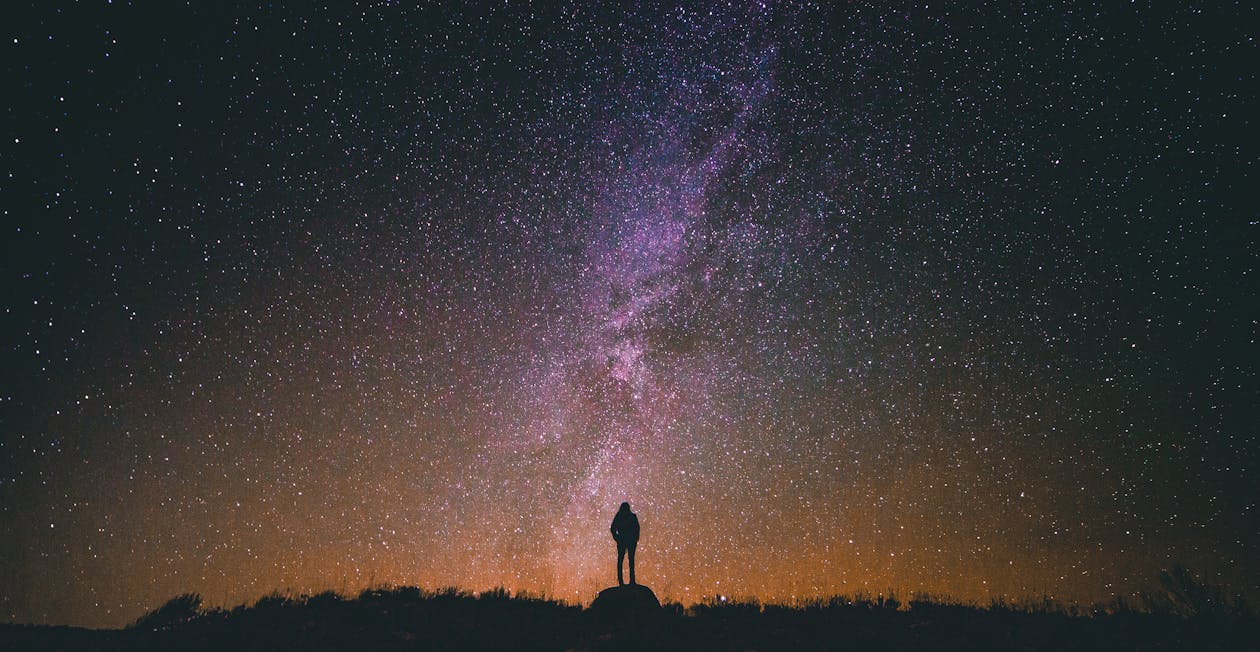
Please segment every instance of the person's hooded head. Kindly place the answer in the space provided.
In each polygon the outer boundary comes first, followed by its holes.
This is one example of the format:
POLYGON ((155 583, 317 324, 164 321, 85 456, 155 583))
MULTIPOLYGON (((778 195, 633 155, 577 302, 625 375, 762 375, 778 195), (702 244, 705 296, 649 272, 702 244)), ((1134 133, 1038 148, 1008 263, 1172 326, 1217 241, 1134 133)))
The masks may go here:
POLYGON ((629 512, 630 510, 630 506, 628 502, 623 502, 620 506, 619 512, 629 512))

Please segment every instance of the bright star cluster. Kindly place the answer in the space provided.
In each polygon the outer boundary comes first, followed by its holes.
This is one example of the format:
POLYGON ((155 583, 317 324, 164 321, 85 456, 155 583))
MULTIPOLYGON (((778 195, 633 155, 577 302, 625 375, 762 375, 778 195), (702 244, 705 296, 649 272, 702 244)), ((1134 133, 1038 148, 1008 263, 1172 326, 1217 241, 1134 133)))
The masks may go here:
POLYGON ((609 522, 621 501, 630 501, 642 524, 637 576, 664 598, 690 603, 717 594, 786 601, 846 592, 927 592, 980 601, 1038 595, 1085 603, 1128 594, 1178 562, 1235 591, 1259 586, 1255 206, 1246 199, 1255 164, 1253 8, 1075 2, 978 8, 867 3, 710 2, 627 8, 608 3, 465 3, 409 9, 389 3, 96 3, 20 10, 4 26, 6 108, 0 136, 2 383, 0 387, 0 620, 119 627, 180 592, 230 607, 273 591, 357 591, 371 584, 510 588, 585 603, 616 578, 609 522))

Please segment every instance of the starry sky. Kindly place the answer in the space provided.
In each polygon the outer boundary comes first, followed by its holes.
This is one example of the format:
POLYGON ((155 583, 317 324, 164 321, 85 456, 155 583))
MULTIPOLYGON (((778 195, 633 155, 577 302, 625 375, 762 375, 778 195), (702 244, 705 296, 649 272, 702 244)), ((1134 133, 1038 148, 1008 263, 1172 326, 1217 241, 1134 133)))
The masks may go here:
POLYGON ((873 3, 513 3, 405 8, 391 2, 249 5, 46 1, 12 12, 3 26, 4 118, 0 123, 0 620, 119 627, 183 591, 229 607, 271 592, 357 591, 371 584, 510 588, 583 603, 616 578, 609 520, 626 499, 642 521, 637 576, 663 597, 687 603, 717 594, 783 601, 843 592, 926 591, 972 600, 1036 595, 1083 603, 1131 593, 1177 562, 1232 590, 1256 591, 1260 578, 1256 251, 1254 10, 1249 3, 1036 3, 991 8, 873 3))

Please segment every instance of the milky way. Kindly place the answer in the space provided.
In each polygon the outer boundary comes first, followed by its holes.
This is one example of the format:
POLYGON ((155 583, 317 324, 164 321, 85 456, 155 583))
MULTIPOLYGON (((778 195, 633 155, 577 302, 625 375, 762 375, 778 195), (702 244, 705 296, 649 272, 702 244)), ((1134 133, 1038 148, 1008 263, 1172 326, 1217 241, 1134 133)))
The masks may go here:
POLYGON ((214 606, 247 602, 269 592, 357 591, 371 584, 510 588, 584 603, 616 577, 609 523, 620 501, 630 501, 643 525, 637 576, 664 598, 690 602, 719 594, 783 601, 855 591, 1100 601, 1142 589, 1165 567, 1180 563, 1233 590, 1258 590, 1255 209, 1242 203, 1255 161, 1252 11, 1073 4, 980 11, 857 3, 831 7, 742 3, 628 10, 579 3, 545 8, 217 8, 101 6, 23 11, 6 27, 3 207, 4 351, 0 409, 0 619, 121 626, 176 594, 195 590, 214 606))

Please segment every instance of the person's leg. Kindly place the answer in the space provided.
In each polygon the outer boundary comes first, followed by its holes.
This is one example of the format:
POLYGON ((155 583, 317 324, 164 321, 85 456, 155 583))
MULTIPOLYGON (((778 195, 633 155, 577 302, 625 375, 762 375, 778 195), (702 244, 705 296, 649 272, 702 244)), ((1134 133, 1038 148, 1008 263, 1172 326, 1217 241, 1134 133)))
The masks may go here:
POLYGON ((637 546, 637 542, 633 542, 628 546, 629 564, 629 570, 630 584, 636 584, 635 573, 635 554, 637 546))
MULTIPOLYGON (((626 546, 619 543, 618 548, 617 574, 619 586, 624 585, 623 574, 623 561, 626 554, 626 546)), ((632 577, 633 579, 633 561, 631 561, 632 577)))

